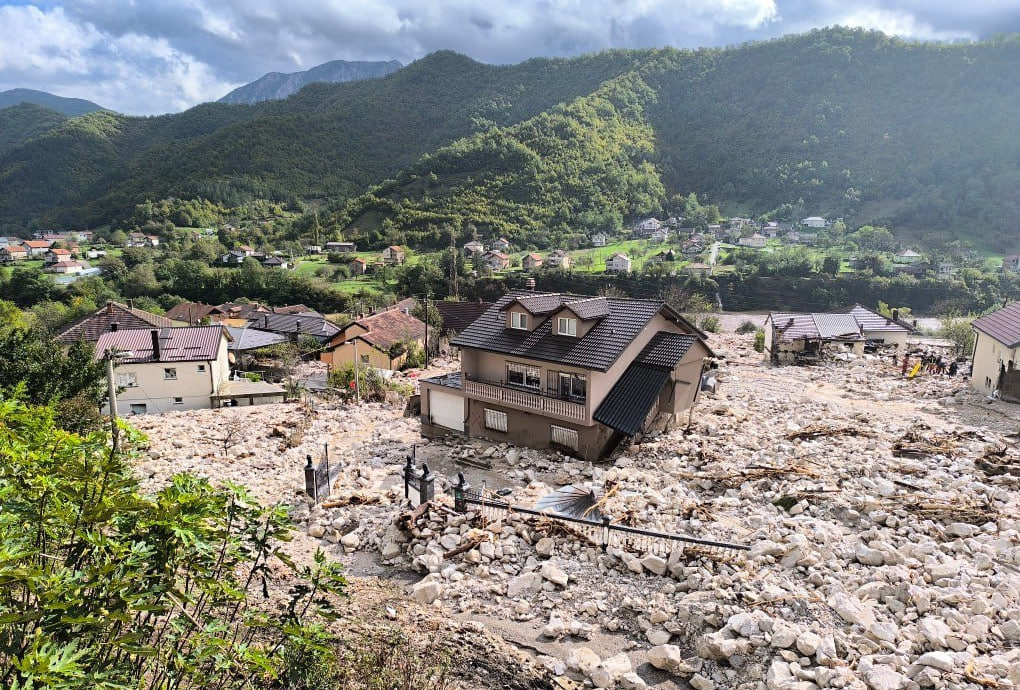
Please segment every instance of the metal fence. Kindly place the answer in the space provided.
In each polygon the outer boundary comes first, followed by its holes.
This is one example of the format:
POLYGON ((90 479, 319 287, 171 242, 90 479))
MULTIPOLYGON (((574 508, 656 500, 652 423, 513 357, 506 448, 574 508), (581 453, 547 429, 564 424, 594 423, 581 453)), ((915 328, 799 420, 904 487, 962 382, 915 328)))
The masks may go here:
POLYGON ((458 483, 451 488, 456 511, 463 513, 476 506, 482 515, 492 520, 502 520, 514 513, 528 515, 570 524, 574 532, 579 533, 604 551, 610 547, 625 548, 644 553, 669 556, 678 546, 689 545, 712 551, 746 551, 750 549, 748 545, 702 539, 683 535, 648 530, 612 523, 610 516, 603 517, 600 522, 512 505, 479 492, 472 491, 463 474, 458 472, 458 483))

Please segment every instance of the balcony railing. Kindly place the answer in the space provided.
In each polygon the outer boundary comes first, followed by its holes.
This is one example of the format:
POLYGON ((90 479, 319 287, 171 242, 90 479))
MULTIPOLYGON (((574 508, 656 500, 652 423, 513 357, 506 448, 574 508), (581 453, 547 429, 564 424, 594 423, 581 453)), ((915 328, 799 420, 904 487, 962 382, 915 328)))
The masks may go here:
POLYGON ((503 403, 519 409, 542 412, 546 414, 576 421, 587 421, 586 405, 546 395, 539 391, 533 392, 499 383, 465 379, 462 383, 462 390, 468 395, 478 398, 503 403))

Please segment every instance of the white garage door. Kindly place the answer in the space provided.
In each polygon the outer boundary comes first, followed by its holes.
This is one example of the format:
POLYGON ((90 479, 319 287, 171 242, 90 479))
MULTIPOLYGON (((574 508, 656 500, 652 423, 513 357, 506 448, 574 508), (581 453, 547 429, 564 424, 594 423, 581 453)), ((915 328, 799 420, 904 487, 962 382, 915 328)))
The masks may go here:
POLYGON ((456 395, 434 390, 429 390, 429 411, 432 423, 461 433, 464 429, 464 399, 456 395))

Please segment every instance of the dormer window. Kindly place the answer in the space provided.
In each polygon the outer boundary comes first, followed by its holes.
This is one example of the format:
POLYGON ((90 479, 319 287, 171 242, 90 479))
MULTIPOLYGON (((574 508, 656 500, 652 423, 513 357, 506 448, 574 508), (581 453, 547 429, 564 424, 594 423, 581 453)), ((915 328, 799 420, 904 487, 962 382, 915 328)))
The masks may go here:
POLYGON ((566 317, 559 317, 557 320, 557 334, 576 337, 577 333, 577 319, 566 317))
POLYGON ((510 328, 522 330, 528 330, 528 314, 521 312, 512 312, 510 314, 510 328))

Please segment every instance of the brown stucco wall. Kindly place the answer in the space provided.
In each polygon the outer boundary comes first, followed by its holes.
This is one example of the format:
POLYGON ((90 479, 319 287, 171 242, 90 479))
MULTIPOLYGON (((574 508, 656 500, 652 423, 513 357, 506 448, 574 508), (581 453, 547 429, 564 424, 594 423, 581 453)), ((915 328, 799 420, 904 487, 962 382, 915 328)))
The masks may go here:
POLYGON ((578 434, 578 448, 576 455, 584 460, 594 461, 600 459, 607 449, 613 434, 611 430, 600 424, 584 426, 549 419, 542 416, 499 406, 491 403, 474 400, 468 400, 469 407, 466 428, 468 436, 487 439, 497 443, 505 443, 541 449, 551 448, 551 429, 553 425, 576 430, 578 434), (484 412, 486 408, 502 411, 507 414, 507 433, 485 429, 484 412))

